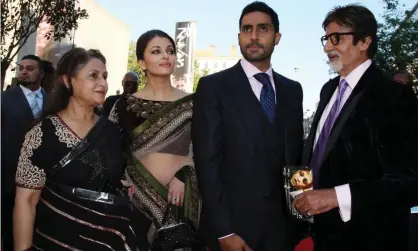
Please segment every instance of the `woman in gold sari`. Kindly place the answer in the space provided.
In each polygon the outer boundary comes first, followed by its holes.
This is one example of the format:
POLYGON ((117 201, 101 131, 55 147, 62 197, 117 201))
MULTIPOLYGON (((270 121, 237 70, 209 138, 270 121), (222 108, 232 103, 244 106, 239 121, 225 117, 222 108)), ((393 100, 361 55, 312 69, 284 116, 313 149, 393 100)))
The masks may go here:
MULTIPOLYGON (((147 80, 146 86, 141 90, 133 94, 124 95, 116 102, 109 115, 110 120, 118 121, 121 126, 121 130, 127 141, 127 155, 128 163, 123 183, 130 188, 132 202, 143 216, 148 219, 149 224, 144 222, 142 240, 150 244, 152 250, 163 250, 156 247, 161 245, 161 238, 168 238, 163 236, 164 228, 183 222, 192 229, 197 229, 200 215, 200 200, 197 189, 196 178, 192 160, 190 128, 192 115, 192 95, 186 93, 171 86, 170 78, 175 65, 176 53, 174 40, 164 32, 157 30, 152 30, 143 34, 137 41, 136 52, 139 64, 146 74, 147 80)), ((187 236, 183 233, 181 237, 173 237, 176 244, 171 243, 173 249, 180 250, 191 250, 190 244, 184 245, 179 244, 186 239, 192 240, 192 236, 187 236)))

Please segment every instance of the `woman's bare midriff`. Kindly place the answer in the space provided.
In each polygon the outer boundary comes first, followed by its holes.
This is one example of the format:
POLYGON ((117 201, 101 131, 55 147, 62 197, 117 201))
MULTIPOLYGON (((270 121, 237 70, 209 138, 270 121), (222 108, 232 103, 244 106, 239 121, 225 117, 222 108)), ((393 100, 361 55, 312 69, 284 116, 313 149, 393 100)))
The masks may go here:
POLYGON ((140 161, 145 168, 164 186, 168 186, 168 184, 173 178, 177 171, 178 171, 183 167, 187 165, 193 165, 192 158, 188 157, 175 155, 164 153, 152 153, 140 158, 140 161))

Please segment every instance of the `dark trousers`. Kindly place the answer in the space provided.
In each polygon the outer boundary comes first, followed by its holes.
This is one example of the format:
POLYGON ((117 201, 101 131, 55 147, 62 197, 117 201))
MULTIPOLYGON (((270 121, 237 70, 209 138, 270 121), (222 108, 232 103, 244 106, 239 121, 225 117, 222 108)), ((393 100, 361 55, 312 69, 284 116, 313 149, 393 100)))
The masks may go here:
POLYGON ((3 192, 1 200, 1 231, 3 246, 3 250, 1 251, 13 251, 13 216, 14 200, 14 196, 10 194, 4 194, 3 192))
POLYGON ((418 251, 418 214, 411 214, 410 217, 410 233, 409 231, 410 246, 409 250, 412 251, 418 251))
MULTIPOLYGON (((274 202, 269 202, 269 205, 264 212, 264 217, 261 232, 257 241, 254 245, 249 247, 256 251, 294 251, 293 244, 290 238, 287 224, 282 224, 287 220, 284 215, 277 213, 283 211, 281 208, 281 204, 277 201, 272 201, 274 202)), ((217 240, 211 239, 208 245, 209 251, 220 251, 219 244, 217 240)))

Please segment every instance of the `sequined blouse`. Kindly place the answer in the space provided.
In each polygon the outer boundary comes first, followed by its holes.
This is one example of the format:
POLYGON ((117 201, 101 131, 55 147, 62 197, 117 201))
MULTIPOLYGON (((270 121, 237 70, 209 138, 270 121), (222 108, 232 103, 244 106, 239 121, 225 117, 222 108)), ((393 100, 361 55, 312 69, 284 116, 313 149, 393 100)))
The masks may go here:
POLYGON ((109 119, 120 125, 123 132, 127 135, 135 128, 142 123, 152 115, 163 108, 167 105, 171 103, 171 101, 158 101, 148 100, 136 97, 132 95, 123 95, 116 103, 114 109, 110 112, 109 119))
MULTIPOLYGON (((123 95, 116 103, 109 115, 109 119, 119 124, 127 146, 131 147, 130 151, 137 149, 146 142, 133 141, 129 138, 132 131, 158 112, 166 108, 175 101, 157 101, 140 98, 130 95, 123 95)), ((191 139, 190 130, 188 129, 168 147, 160 150, 161 153, 176 154, 174 155, 188 156, 190 151, 190 145, 191 139)), ((180 114, 184 110, 190 109, 188 108, 192 106, 192 101, 188 101, 172 109, 167 109, 170 111, 165 111, 163 115, 161 115, 160 119, 167 122, 170 121, 180 114)), ((148 134, 143 136, 150 140, 154 137, 161 128, 153 124, 152 129, 148 130, 148 134), (149 135, 150 132, 153 135, 149 135)), ((172 128, 171 132, 166 137, 176 133, 178 129, 172 128)), ((163 140, 161 137, 159 140, 163 140)))

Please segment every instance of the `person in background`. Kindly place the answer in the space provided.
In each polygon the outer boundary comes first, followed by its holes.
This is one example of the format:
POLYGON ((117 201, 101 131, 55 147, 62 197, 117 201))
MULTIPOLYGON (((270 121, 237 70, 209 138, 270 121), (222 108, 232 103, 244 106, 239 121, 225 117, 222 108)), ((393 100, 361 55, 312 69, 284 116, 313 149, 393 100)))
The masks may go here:
POLYGON ((110 114, 109 113, 115 103, 120 97, 122 95, 131 94, 137 92, 139 84, 139 77, 137 73, 135 72, 129 72, 124 75, 122 82, 123 92, 122 94, 117 93, 116 95, 115 95, 107 97, 107 98, 103 106, 103 110, 106 114, 110 114))
POLYGON ((412 87, 413 85, 413 76, 409 73, 406 71, 396 71, 392 76, 392 80, 398 83, 406 85, 412 87))
POLYGON ((42 60, 38 57, 34 55, 26 55, 18 62, 17 71, 18 76, 16 85, 9 88, 1 94, 1 188, 1 201, 2 227, 1 232, 4 242, 4 251, 13 250, 12 219, 15 195, 15 187, 14 180, 20 152, 26 132, 33 126, 33 121, 40 116, 47 94, 41 87, 42 79, 44 75, 44 69, 42 60))
POLYGON ((55 69, 52 63, 48 61, 44 60, 43 59, 44 70, 44 74, 41 85, 44 91, 49 94, 52 90, 55 77, 55 69))
MULTIPOLYGON (((418 205, 414 206, 416 207, 411 208, 410 223, 410 234, 409 232, 410 240, 410 247, 409 251, 417 251, 418 249, 418 237, 417 239, 418 233, 418 205)), ((392 80, 396 82, 397 83, 405 85, 411 87, 413 86, 413 76, 409 73, 405 71, 396 71, 392 76, 392 80)))
POLYGON ((315 251, 351 251, 356 250, 379 251, 408 251, 410 207, 418 204, 418 100, 410 87, 394 83, 372 62, 377 50, 377 21, 370 10, 360 5, 352 4, 344 6, 337 6, 327 14, 322 24, 325 34, 321 39, 331 69, 339 74, 324 85, 320 93, 320 100, 306 144, 304 161, 313 171, 313 190, 305 192, 297 196, 294 205, 301 214, 314 217, 314 223, 312 227, 315 251))

